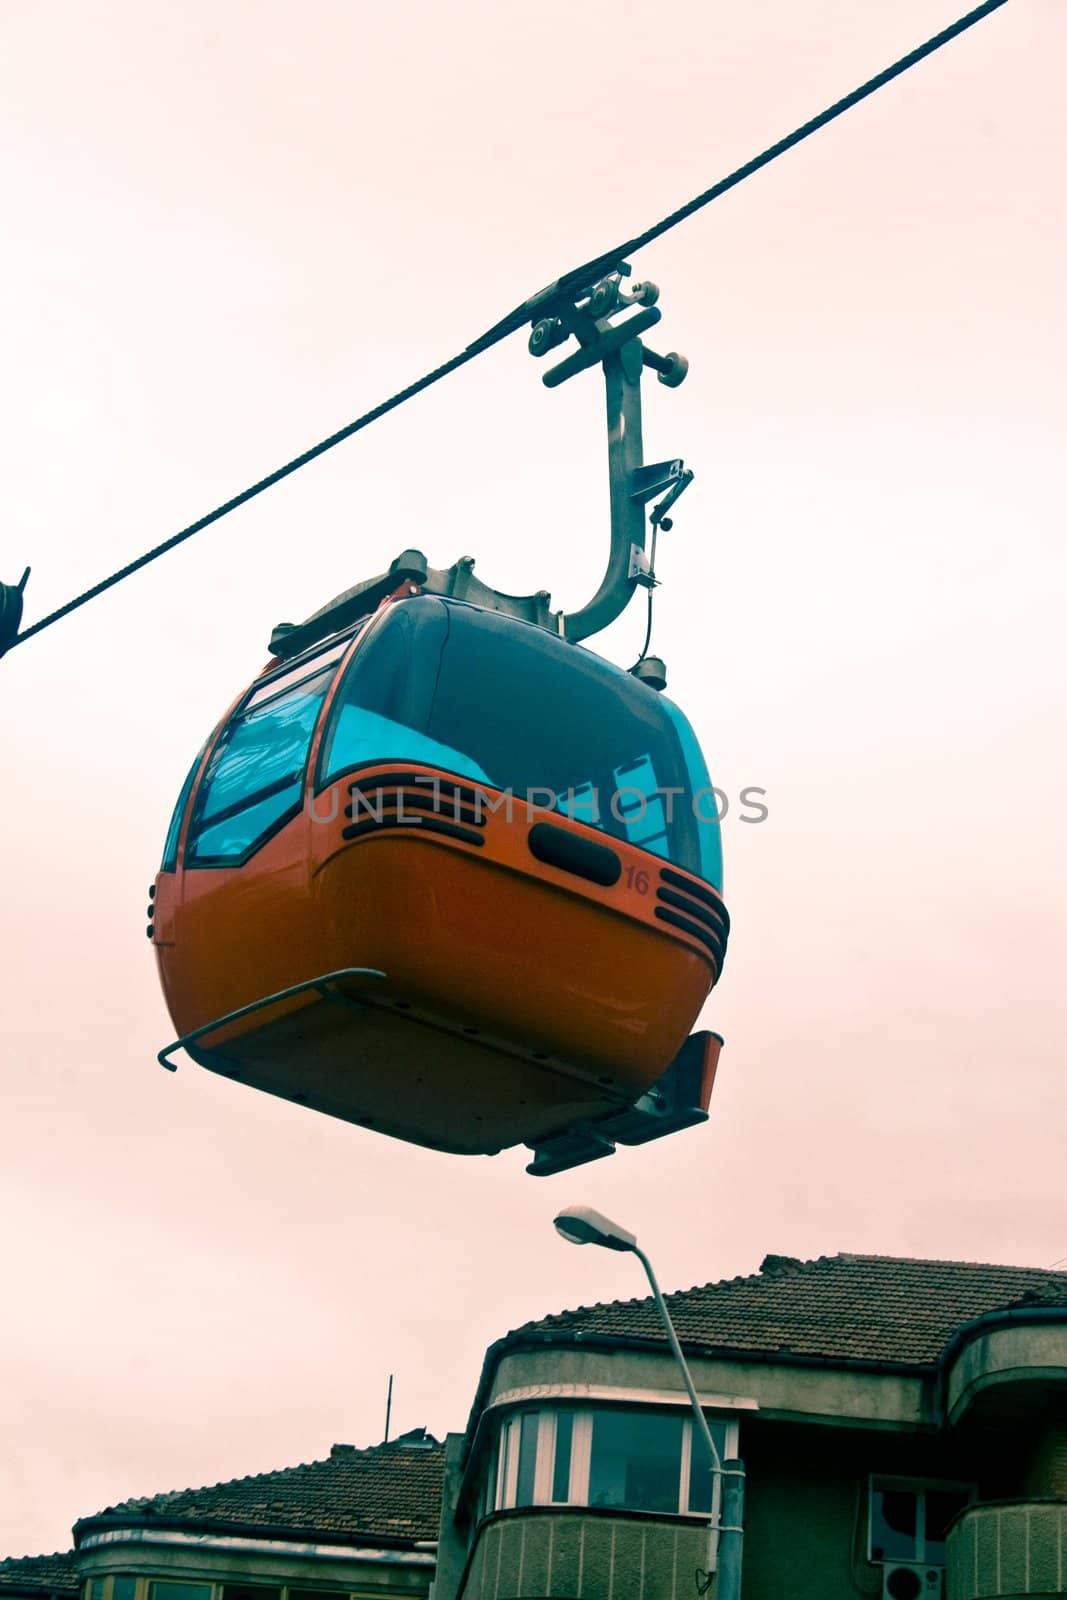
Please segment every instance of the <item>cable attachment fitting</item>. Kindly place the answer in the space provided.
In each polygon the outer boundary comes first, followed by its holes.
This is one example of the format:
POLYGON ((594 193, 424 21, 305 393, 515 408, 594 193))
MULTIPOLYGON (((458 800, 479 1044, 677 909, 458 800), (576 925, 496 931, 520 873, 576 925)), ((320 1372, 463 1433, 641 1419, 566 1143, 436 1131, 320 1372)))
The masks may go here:
MULTIPOLYGON (((610 319, 628 308, 635 306, 646 312, 656 305, 660 291, 652 281, 635 281, 627 290, 623 282, 631 273, 630 265, 623 261, 615 264, 607 274, 592 282, 554 285, 535 296, 528 304, 531 311, 536 311, 528 344, 529 352, 536 357, 543 357, 562 344, 573 334, 587 351, 598 350, 581 365, 593 365, 605 355, 659 320, 660 312, 640 319, 640 328, 631 320, 624 324, 611 324, 610 319), (605 344, 602 337, 609 333, 614 336, 605 344), (624 325, 627 331, 621 340, 618 335, 624 325)), ((652 357, 659 370, 675 357, 652 357)), ((553 387, 564 379, 548 375, 545 380, 547 386, 553 387)), ((582 367, 568 367, 563 377, 569 376, 582 367)))
MULTIPOLYGON (((528 342, 529 352, 539 359, 574 337, 579 348, 543 376, 546 387, 555 387, 581 371, 598 364, 633 341, 660 320, 661 314, 656 307, 660 289, 652 282, 636 282, 628 289, 623 285, 631 270, 628 262, 619 262, 606 274, 591 282, 556 286, 535 297, 536 312, 528 342)), ((662 366, 670 359, 653 357, 662 366)))
POLYGON ((31 569, 27 567, 17 585, 0 584, 0 656, 6 653, 17 640, 22 616, 24 591, 31 569))
POLYGON ((665 515, 693 480, 694 472, 690 469, 683 469, 665 496, 653 509, 650 515, 650 520, 653 530, 653 539, 659 527, 668 532, 673 528, 673 519, 665 515))

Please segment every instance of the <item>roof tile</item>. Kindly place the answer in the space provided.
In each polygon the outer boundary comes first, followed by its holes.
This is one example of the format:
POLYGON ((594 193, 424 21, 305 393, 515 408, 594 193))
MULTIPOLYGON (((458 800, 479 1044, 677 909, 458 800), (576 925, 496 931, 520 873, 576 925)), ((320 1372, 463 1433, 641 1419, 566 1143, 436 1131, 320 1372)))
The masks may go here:
MULTIPOLYGON (((933 1365, 953 1333, 963 1324, 990 1311, 1027 1304, 1067 1305, 1067 1272, 954 1261, 934 1261, 866 1255, 840 1254, 807 1261, 769 1255, 757 1274, 697 1286, 665 1296, 681 1342, 691 1347, 921 1366, 933 1365)), ((662 1339, 662 1327, 651 1297, 567 1310, 523 1325, 509 1337, 596 1335, 662 1339)))
POLYGON ((147 1518, 157 1524, 211 1523, 240 1524, 251 1535, 275 1536, 281 1531, 334 1535, 345 1542, 372 1544, 383 1539, 411 1542, 437 1539, 438 1534, 445 1446, 421 1429, 366 1450, 337 1444, 323 1460, 210 1485, 126 1500, 76 1524, 75 1539, 100 1518, 137 1522, 147 1518))
POLYGON ((79 1582, 75 1564, 74 1551, 42 1555, 0 1559, 0 1592, 46 1591, 52 1593, 77 1592, 79 1582))

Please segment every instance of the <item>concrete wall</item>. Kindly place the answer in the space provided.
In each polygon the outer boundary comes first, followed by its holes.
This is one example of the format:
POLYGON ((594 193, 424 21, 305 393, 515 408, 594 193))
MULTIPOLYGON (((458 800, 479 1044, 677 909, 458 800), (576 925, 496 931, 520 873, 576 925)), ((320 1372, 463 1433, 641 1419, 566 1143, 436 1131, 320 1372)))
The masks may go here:
POLYGON ((881 1595, 882 1569, 867 1562, 869 1478, 873 1475, 980 1481, 984 1465, 946 1436, 901 1435, 771 1423, 755 1417, 743 1424, 742 1453, 747 1471, 744 1600, 856 1600, 856 1595, 881 1595))
POLYGON ((1022 1485, 1022 1498, 1033 1499, 1053 1498, 1067 1500, 1067 1408, 1058 1397, 1053 1401, 1046 1401, 1045 1411, 1036 1429, 1033 1447, 1029 1453, 1022 1485))
MULTIPOLYGON (((909 1375, 752 1361, 719 1361, 691 1356, 690 1365, 695 1385, 702 1396, 734 1396, 754 1401, 762 1414, 787 1418, 833 1421, 840 1426, 915 1428, 935 1425, 938 1420, 933 1383, 909 1375)), ((518 1393, 534 1389, 548 1398, 563 1385, 594 1383, 641 1391, 651 1389, 685 1393, 670 1352, 612 1351, 563 1347, 546 1347, 505 1353, 494 1373, 488 1402, 513 1401, 518 1393)))
POLYGON ((1067 1594, 1067 1502, 1035 1501, 975 1506, 963 1514, 950 1531, 947 1600, 1018 1600, 1031 1596, 1062 1596, 1067 1594))
POLYGON ((958 1353, 949 1367, 946 1400, 949 1421, 957 1423, 981 1394, 995 1387, 1007 1384, 1014 1385, 1038 1381, 1063 1386, 1067 1381, 1067 1325, 1046 1321, 995 1327, 970 1339, 958 1353))

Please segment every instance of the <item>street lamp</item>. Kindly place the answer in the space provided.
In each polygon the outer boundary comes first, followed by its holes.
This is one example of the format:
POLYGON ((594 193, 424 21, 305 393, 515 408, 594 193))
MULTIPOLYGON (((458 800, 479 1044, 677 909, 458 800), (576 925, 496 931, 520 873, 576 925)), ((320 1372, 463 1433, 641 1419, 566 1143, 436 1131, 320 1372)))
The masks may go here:
POLYGON ((699 1401, 693 1381, 651 1264, 632 1233, 588 1206, 565 1207, 553 1220, 557 1232, 571 1244, 596 1244, 604 1248, 636 1255, 644 1269, 673 1354, 691 1404, 694 1422, 712 1461, 713 1489, 709 1533, 708 1584, 718 1565, 716 1600, 740 1600, 744 1471, 741 1461, 723 1463, 699 1401), (722 1482, 721 1500, 717 1489, 722 1482))

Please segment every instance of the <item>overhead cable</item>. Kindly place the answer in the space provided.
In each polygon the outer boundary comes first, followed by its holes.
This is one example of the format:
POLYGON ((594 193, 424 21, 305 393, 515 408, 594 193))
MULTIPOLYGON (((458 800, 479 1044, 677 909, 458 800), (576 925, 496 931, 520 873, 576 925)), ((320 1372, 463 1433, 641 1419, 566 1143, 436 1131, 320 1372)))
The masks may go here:
POLYGON ((646 230, 570 272, 523 303, 452 358, 127 564, 12 638, 7 648, 14 648, 113 587, 433 385, 535 318, 546 301, 564 296, 569 288, 584 288, 644 246, 658 238, 822 128, 1003 5, 1007 0, 986 1, 694 198, 646 230))

